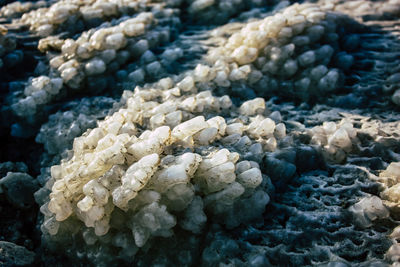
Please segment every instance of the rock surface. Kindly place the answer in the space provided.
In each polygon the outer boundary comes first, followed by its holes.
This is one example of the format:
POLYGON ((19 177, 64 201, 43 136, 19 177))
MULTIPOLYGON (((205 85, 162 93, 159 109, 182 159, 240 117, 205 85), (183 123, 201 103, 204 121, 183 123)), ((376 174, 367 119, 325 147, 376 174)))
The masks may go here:
POLYGON ((11 267, 12 266, 30 266, 34 263, 35 257, 35 253, 32 252, 21 246, 19 246, 13 243, 4 241, 0 241, 0 264, 3 266, 11 267))

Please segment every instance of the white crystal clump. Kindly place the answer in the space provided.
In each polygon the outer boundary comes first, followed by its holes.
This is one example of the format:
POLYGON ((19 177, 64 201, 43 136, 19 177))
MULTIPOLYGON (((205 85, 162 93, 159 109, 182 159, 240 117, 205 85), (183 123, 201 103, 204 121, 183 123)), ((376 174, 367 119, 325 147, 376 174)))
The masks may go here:
POLYGON ((200 233, 207 222, 215 221, 231 228, 261 215, 269 201, 268 195, 261 187, 266 178, 261 172, 257 162, 240 159, 246 156, 252 157, 261 161, 263 148, 269 145, 268 140, 274 137, 276 125, 271 119, 264 117, 265 103, 257 99, 257 107, 250 112, 245 108, 234 107, 228 96, 214 97, 208 90, 193 94, 194 86, 189 92, 174 86, 174 81, 160 80, 160 88, 168 82, 167 89, 142 89, 138 87, 132 92, 126 91, 124 95, 126 106, 104 120, 98 122, 98 127, 88 131, 74 140, 72 158, 52 167, 51 172, 52 177, 47 183, 45 187, 51 190, 48 202, 41 203, 45 219, 41 229, 53 241, 73 222, 78 225, 77 231, 89 245, 104 246, 98 241, 104 237, 120 240, 120 233, 129 232, 133 234, 124 236, 136 250, 145 246, 155 236, 168 237, 174 234, 176 227, 195 233, 200 233), (214 116, 222 110, 234 116, 243 116, 247 118, 241 121, 234 117, 229 122, 221 116, 214 116), (256 134, 250 121, 262 121, 260 134, 256 134), (249 206, 255 206, 238 217, 233 215, 249 206), (220 148, 218 143, 231 144, 224 148, 220 148), (210 114, 207 119, 201 113, 210 114))

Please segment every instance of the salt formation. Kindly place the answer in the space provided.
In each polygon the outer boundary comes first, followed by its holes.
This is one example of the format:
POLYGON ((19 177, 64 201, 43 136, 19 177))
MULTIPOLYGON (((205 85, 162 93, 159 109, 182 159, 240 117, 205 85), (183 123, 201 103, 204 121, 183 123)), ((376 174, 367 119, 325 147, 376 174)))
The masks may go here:
POLYGON ((1 7, 0 12, 0 17, 11 18, 17 17, 32 10, 47 6, 45 1, 29 2, 24 2, 22 3, 18 1, 7 4, 1 7))
MULTIPOLYGON (((348 46, 349 50, 354 50, 358 44, 370 53, 360 65, 368 66, 373 60, 372 70, 371 74, 379 77, 379 86, 383 83, 383 93, 390 95, 393 103, 400 106, 400 92, 398 85, 400 77, 396 53, 399 49, 399 45, 395 39, 387 38, 381 36, 377 37, 374 33, 366 33, 364 42, 358 36, 350 35, 344 41, 344 45, 348 46), (390 47, 390 53, 381 54, 382 47, 390 47)), ((339 1, 341 0, 327 1, 318 1, 322 4, 334 5, 334 10, 354 17, 359 20, 371 21, 378 20, 385 20, 389 22, 378 31, 383 29, 391 36, 393 29, 391 23, 399 18, 399 8, 398 1, 394 0, 382 1, 339 1)))
POLYGON ((218 70, 215 80, 219 87, 226 88, 225 90, 218 88, 218 90, 239 95, 244 88, 249 87, 259 96, 270 96, 274 94, 289 96, 306 101, 310 100, 316 97, 325 96, 333 93, 341 83, 342 70, 348 70, 354 61, 352 56, 338 50, 339 30, 342 24, 346 24, 348 19, 339 14, 329 13, 327 9, 311 4, 298 5, 294 4, 283 11, 262 20, 257 20, 243 25, 240 31, 233 33, 226 42, 219 47, 210 51, 207 58, 218 70), (338 59, 335 69, 334 58, 338 59))
POLYGON ((125 92, 126 106, 99 123, 99 127, 89 131, 74 140, 73 158, 51 167, 51 178, 43 189, 35 194, 42 206, 41 210, 45 216, 42 229, 49 241, 61 241, 64 231, 76 223, 76 234, 71 238, 76 241, 83 237, 87 245, 105 249, 121 247, 119 258, 132 262, 135 251, 132 247, 142 248, 155 237, 171 237, 178 227, 199 234, 207 221, 218 222, 231 228, 260 216, 269 202, 269 196, 263 189, 268 183, 259 168, 263 146, 273 151, 277 145, 271 147, 270 141, 285 137, 285 132, 270 119, 264 117, 265 104, 262 99, 251 100, 236 110, 228 96, 214 97, 208 90, 192 95, 197 91, 192 76, 187 76, 174 86, 172 81, 162 80, 154 86, 170 85, 163 89, 142 89, 137 87, 134 92, 125 92), (243 120, 233 118, 227 120, 212 113, 242 114, 243 120), (103 242, 104 238, 113 240, 112 245, 103 242), (244 209, 249 210, 238 217, 237 212, 244 209), (46 191, 52 189, 48 200, 46 191), (198 114, 205 113, 209 114, 207 118, 198 114), (225 148, 220 148, 218 144, 223 144, 225 148), (130 221, 127 225, 122 221, 130 221))
MULTIPOLYGON (((170 26, 175 27, 179 21, 173 9, 161 9, 156 16, 150 12, 142 12, 133 18, 121 21, 117 25, 101 27, 94 31, 83 32, 77 40, 69 39, 57 41, 57 46, 61 53, 50 60, 50 76, 45 75, 30 78, 24 90, 24 97, 20 99, 15 99, 11 109, 20 117, 28 117, 28 121, 34 121, 36 113, 45 105, 68 94, 72 94, 85 88, 93 93, 100 92, 113 84, 117 69, 131 61, 137 59, 149 49, 169 41, 171 32, 170 26)), ((155 62, 150 62, 146 67, 147 72, 154 76, 155 62)), ((39 50, 48 50, 47 44, 43 42, 39 44, 39 50)))
POLYGON ((48 123, 43 124, 36 138, 36 142, 44 144, 45 150, 53 157, 57 157, 57 155, 61 155, 65 150, 70 149, 74 138, 79 136, 84 133, 87 129, 96 127, 97 125, 96 121, 104 118, 107 114, 107 110, 111 109, 115 102, 113 99, 104 97, 96 97, 92 98, 85 98, 78 102, 79 101, 69 103, 69 110, 64 112, 60 112, 50 115, 48 123))
POLYGON ((398 193, 400 184, 399 182, 400 172, 399 174, 400 166, 400 162, 392 162, 387 166, 386 170, 382 171, 379 176, 379 181, 383 184, 385 189, 381 193, 381 197, 385 204, 391 211, 393 217, 397 219, 399 210, 399 197, 398 193))
MULTIPOLYGON (((327 12, 315 5, 294 5, 284 11, 266 19, 248 23, 228 39, 223 47, 211 48, 207 56, 207 64, 198 64, 192 71, 156 82, 123 94, 122 101, 126 106, 98 123, 98 127, 74 139, 72 156, 51 168, 51 178, 35 196, 45 217, 41 228, 47 243, 56 246, 66 242, 73 244, 67 253, 75 259, 85 246, 82 257, 95 264, 106 263, 113 257, 124 261, 143 260, 145 249, 154 249, 153 242, 170 238, 184 239, 187 233, 202 234, 206 225, 215 224, 230 229, 258 219, 269 202, 273 187, 267 173, 280 192, 298 173, 313 170, 324 165, 318 146, 327 159, 341 164, 353 149, 357 132, 351 123, 345 120, 338 124, 331 122, 310 130, 312 147, 302 147, 278 151, 280 144, 289 146, 294 143, 293 136, 286 137, 286 126, 278 113, 267 117, 265 101, 261 98, 254 98, 236 107, 225 93, 248 86, 264 97, 265 92, 256 90, 272 83, 283 88, 282 94, 291 94, 305 101, 333 92, 340 83, 341 70, 350 68, 353 58, 342 52, 340 69, 332 68, 332 56, 338 52, 337 41, 338 37, 336 25, 348 19, 327 12), (293 85, 296 91, 283 87, 283 83, 293 85), (74 229, 72 237, 65 234, 74 229), (223 96, 214 97, 212 91, 223 96), (105 251, 102 256, 97 251, 105 251)), ((151 52, 143 50, 141 61, 149 65, 128 75, 134 82, 143 82, 150 69, 157 69, 156 64, 146 58, 155 58, 151 52)), ((105 72, 103 59, 92 58, 85 64, 85 74, 90 75, 105 72)), ((247 261, 268 262, 264 256, 256 254, 247 261)), ((67 40, 61 49, 65 54, 74 41, 67 40)), ((203 262, 209 261, 203 253, 203 262)))
MULTIPOLYGON (((163 266, 222 265, 237 266, 384 265, 383 254, 393 245, 386 255, 387 262, 399 260, 398 229, 393 230, 398 210, 396 164, 392 163, 379 179, 375 176, 390 162, 399 161, 398 125, 382 125, 379 121, 399 121, 394 108, 382 105, 382 93, 391 94, 393 102, 398 103, 397 38, 383 33, 390 28, 372 29, 365 21, 372 19, 367 8, 394 18, 397 12, 393 1, 320 1, 316 4, 291 5, 288 0, 271 7, 276 1, 207 0, 129 1, 122 0, 61 1, 55 3, 15 4, 1 8, 2 16, 11 18, 29 9, 37 9, 12 22, 9 33, 0 37, 1 41, 16 36, 16 46, 0 56, 8 55, 2 70, 22 61, 22 54, 16 48, 28 49, 38 63, 34 71, 25 72, 15 81, 0 84, 5 95, 1 115, 13 124, 10 130, 15 142, 22 140, 25 123, 39 131, 35 141, 44 145, 44 154, 22 152, 31 173, 42 173, 34 180, 23 173, 28 172, 26 166, 8 163, 0 164, 0 172, 13 171, 0 181, 0 201, 13 204, 0 211, 7 214, 12 207, 27 213, 32 205, 32 190, 38 183, 43 187, 34 196, 42 212, 37 221, 43 233, 42 245, 55 251, 51 256, 45 248, 36 250, 45 266, 61 261, 65 265, 113 265, 163 266), (362 120, 343 113, 369 113, 362 120), (210 24, 226 22, 231 17, 233 22, 219 28, 210 24), (363 24, 358 24, 336 11, 343 11, 363 24), (123 90, 137 87, 134 91, 124 91, 120 103, 115 100, 123 90), (23 27, 11 28, 21 22, 30 28, 28 34, 23 27), (18 118, 8 119, 11 107, 18 118), (64 255, 76 262, 70 264, 65 261, 64 255), (81 98, 101 94, 108 97, 81 98), (297 100, 292 104, 281 101, 297 100)), ((0 236, 15 229, 15 242, 25 242, 25 232, 33 232, 32 227, 16 226, 0 228, 0 236)), ((12 220, 25 220, 25 213, 18 213, 12 220)), ((5 147, 20 147, 33 141, 29 138, 22 145, 5 147)), ((0 23, 10 23, 9 19, 0 18, 0 23)))
POLYGON ((388 218, 389 216, 389 210, 383 205, 382 201, 379 197, 375 196, 367 197, 360 200, 360 201, 349 208, 350 212, 353 214, 355 222, 362 227, 369 227, 373 225, 373 220, 388 218))
POLYGON ((125 15, 132 15, 137 12, 145 11, 146 6, 139 1, 115 1, 99 0, 90 2, 75 0, 73 1, 59 1, 53 4, 49 7, 42 7, 27 13, 26 12, 30 6, 29 3, 21 4, 8 5, 2 9, 5 16, 15 10, 21 13, 21 9, 25 11, 18 23, 29 25, 32 32, 36 32, 40 36, 44 37, 67 30, 70 33, 96 26, 107 20, 125 15))
POLYGON ((341 163, 345 162, 347 154, 355 150, 354 149, 355 143, 357 143, 357 129, 354 128, 353 125, 349 120, 343 119, 340 123, 330 122, 324 122, 322 126, 316 126, 307 131, 311 138, 311 143, 323 147, 324 155, 325 159, 329 162, 337 163, 341 163))
MULTIPOLYGON (((379 181, 383 183, 384 189, 379 196, 382 198, 383 202, 389 209, 393 218, 398 220, 399 216, 399 205, 400 201, 399 194, 400 163, 398 162, 392 162, 386 169, 380 173, 379 177, 379 181)), ((393 231, 389 237, 390 237, 392 241, 392 245, 385 255, 388 260, 395 263, 398 263, 400 259, 400 245, 398 241, 399 239, 399 227, 396 227, 393 231)))
POLYGON ((361 0, 352 1, 328 0, 328 1, 324 0, 319 2, 323 5, 326 4, 334 5, 334 10, 341 12, 346 14, 351 12, 356 17, 367 16, 367 19, 372 19, 380 17, 391 17, 396 18, 400 10, 399 9, 398 3, 396 0, 382 1, 359 1, 361 0))

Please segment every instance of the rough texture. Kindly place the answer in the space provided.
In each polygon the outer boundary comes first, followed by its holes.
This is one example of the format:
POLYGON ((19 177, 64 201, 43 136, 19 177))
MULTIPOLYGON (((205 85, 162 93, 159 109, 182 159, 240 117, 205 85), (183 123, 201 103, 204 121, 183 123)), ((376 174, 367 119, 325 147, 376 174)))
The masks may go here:
POLYGON ((0 179, 0 193, 5 193, 8 200, 11 204, 19 208, 24 208, 26 209, 32 207, 34 203, 33 194, 38 188, 37 180, 35 180, 29 175, 25 173, 18 173, 8 172, 6 176, 0 179))
MULTIPOLYGON (((3 142, 0 169, 0 238, 34 251, 38 266, 108 265, 159 266, 281 266, 376 266, 397 265, 400 258, 398 238, 400 157, 398 26, 400 5, 396 0, 312 1, 239 1, 212 0, 124 1, 119 0, 18 2, 0 1, 3 6, 0 11, 0 138, 3 142)), ((7 253, 6 262, 16 261, 7 253)))
POLYGON ((33 264, 35 257, 35 253, 32 252, 21 246, 16 245, 10 242, 2 241, 0 241, 0 262, 2 266, 30 266, 33 264))

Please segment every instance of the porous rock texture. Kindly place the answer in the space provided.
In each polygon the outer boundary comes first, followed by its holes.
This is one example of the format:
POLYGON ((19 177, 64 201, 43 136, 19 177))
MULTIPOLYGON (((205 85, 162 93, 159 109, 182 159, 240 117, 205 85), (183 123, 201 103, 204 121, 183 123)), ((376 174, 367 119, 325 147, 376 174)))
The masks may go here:
POLYGON ((396 1, 341 0, 297 1, 154 0, 120 1, 113 0, 9 2, 0 9, 0 64, 1 136, 5 143, 0 163, 0 234, 0 258, 7 266, 36 264, 50 266, 217 266, 396 266, 400 263, 399 223, 400 145, 399 46, 397 22, 400 17, 400 3, 396 1))

